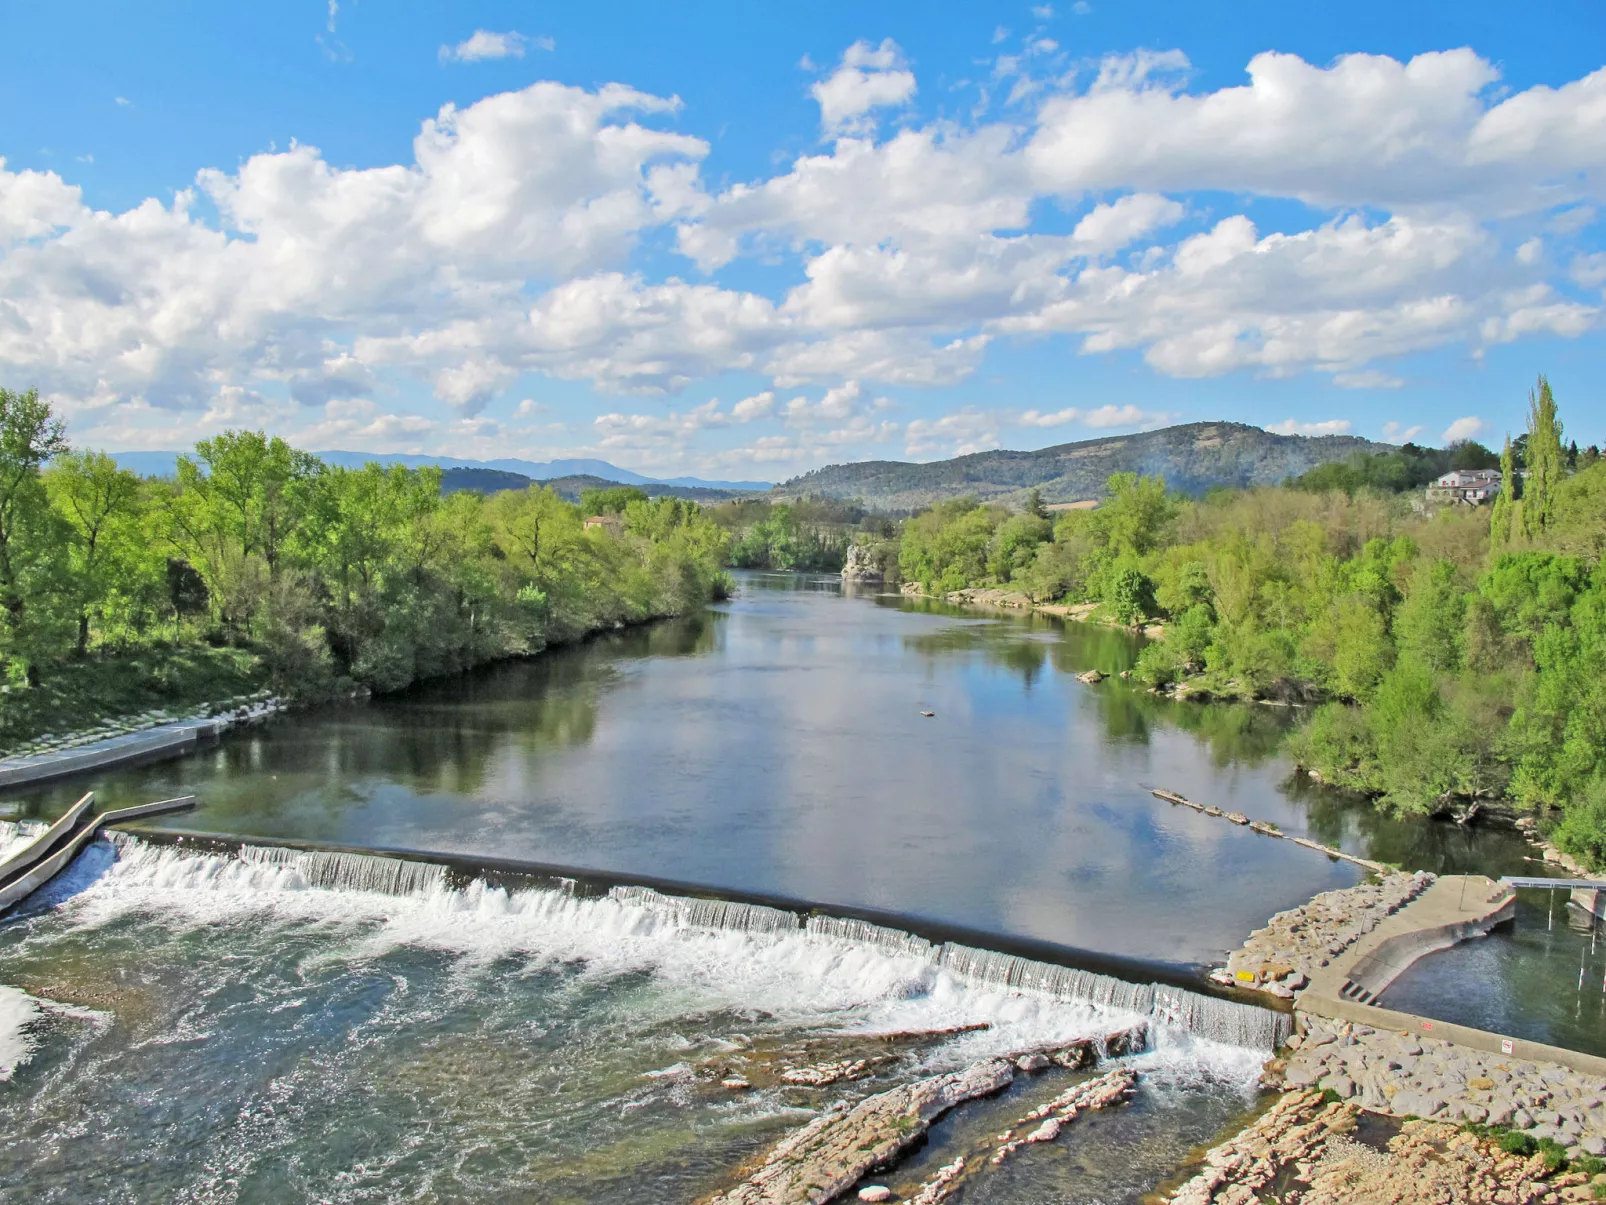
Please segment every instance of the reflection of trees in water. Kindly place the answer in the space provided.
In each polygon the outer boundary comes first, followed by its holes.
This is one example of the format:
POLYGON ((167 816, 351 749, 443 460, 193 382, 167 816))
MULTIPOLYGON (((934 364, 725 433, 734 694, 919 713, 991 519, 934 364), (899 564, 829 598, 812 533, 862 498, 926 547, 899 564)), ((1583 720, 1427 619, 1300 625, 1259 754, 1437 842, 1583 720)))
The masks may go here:
MULTIPOLYGON (((989 663, 1016 673, 1029 690, 1049 667, 1070 676, 1095 669, 1114 676, 1134 665, 1147 640, 1118 628, 1056 620, 1039 614, 977 622, 976 612, 925 599, 892 600, 901 609, 949 615, 972 621, 904 638, 904 647, 927 658, 980 653, 989 663)), ((1150 693, 1131 682, 1117 679, 1093 689, 1091 697, 1108 739, 1124 743, 1147 744, 1154 729, 1170 727, 1187 732, 1208 748, 1213 765, 1244 764, 1255 767, 1276 756, 1293 721, 1286 710, 1239 703, 1175 702, 1150 693)))
POLYGON ((254 740, 225 744, 218 779, 249 779, 276 772, 327 778, 343 797, 358 801, 362 795, 345 784, 368 777, 402 777, 422 788, 455 793, 474 793, 484 786, 488 769, 497 753, 512 748, 531 753, 586 744, 594 737, 602 695, 622 680, 621 665, 652 657, 683 657, 709 654, 722 643, 723 613, 702 613, 599 636, 579 644, 429 682, 339 713, 326 708, 264 731, 254 740))
POLYGON ((1506 874, 1534 874, 1537 869, 1525 860, 1532 850, 1516 830, 1488 824, 1463 827, 1449 820, 1433 820, 1417 815, 1398 815, 1386 811, 1363 796, 1295 778, 1284 789, 1290 800, 1303 808, 1312 833, 1324 843, 1338 845, 1346 832, 1356 836, 1371 859, 1396 864, 1410 871, 1426 870, 1439 874, 1477 873, 1497 877, 1506 874))

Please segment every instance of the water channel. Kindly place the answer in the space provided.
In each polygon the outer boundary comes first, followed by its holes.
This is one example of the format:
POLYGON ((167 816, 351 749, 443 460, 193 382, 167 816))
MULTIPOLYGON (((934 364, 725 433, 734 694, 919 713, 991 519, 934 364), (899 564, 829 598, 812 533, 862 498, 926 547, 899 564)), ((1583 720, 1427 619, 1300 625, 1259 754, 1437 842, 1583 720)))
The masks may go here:
MULTIPOLYGON (((1221 957, 1272 912, 1357 880, 1355 867, 1152 798, 1161 785, 1408 868, 1534 873, 1515 834, 1385 818, 1330 793, 1296 790, 1276 746, 1290 715, 1276 708, 1165 703, 1118 679, 1088 687, 1074 673, 1129 667, 1139 644, 1124 633, 1037 616, 983 615, 876 593, 845 597, 834 579, 747 573, 736 598, 701 613, 366 703, 289 716, 189 757, 8 796, 13 820, 50 818, 90 784, 107 807, 194 792, 202 806, 172 825, 253 836, 515 858, 804 899, 1147 962, 1173 979, 1221 957)), ((893 949, 793 932, 694 931, 620 899, 425 881, 385 893, 352 876, 320 882, 263 852, 242 858, 148 845, 106 845, 0 932, 0 1195, 44 1201, 690 1200, 724 1185, 729 1171, 831 1097, 799 1088, 723 1093, 705 1075, 720 1059, 879 1032, 988 1023, 991 1029, 908 1051, 882 1073, 888 1082, 998 1052, 1105 1031, 1127 1019, 1120 1007, 1016 993, 893 949)), ((1262 1053, 1161 1026, 1138 1102, 966 1189, 965 1201, 1135 1201, 1187 1151, 1245 1113, 1262 1053)), ((1443 956, 1397 986, 1421 1012, 1446 990, 1543 1040, 1605 1045, 1599 995, 1529 1010, 1511 969, 1562 984, 1561 957, 1589 963, 1589 934, 1537 939, 1526 921, 1515 934, 1443 956)), ((947 1124, 906 1176, 1055 1087, 1053 1074, 947 1124)))

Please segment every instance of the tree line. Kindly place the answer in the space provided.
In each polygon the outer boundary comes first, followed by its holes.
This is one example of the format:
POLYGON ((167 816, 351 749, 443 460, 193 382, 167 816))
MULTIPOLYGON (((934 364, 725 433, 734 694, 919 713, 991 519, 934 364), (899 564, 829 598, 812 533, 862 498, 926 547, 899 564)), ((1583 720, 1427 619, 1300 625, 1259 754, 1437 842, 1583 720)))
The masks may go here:
POLYGON ((1164 638, 1144 648, 1134 674, 1153 688, 1208 696, 1272 699, 1313 705, 1289 739, 1292 754, 1325 780, 1372 795, 1394 810, 1426 812, 1486 799, 1545 814, 1564 849, 1606 868, 1606 466, 1597 451, 1566 443, 1551 387, 1541 378, 1530 399, 1528 430, 1486 461, 1502 469, 1502 490, 1494 506, 1425 508, 1419 497, 1394 491, 1392 465, 1349 467, 1383 479, 1357 481, 1325 469, 1282 486, 1216 491, 1200 499, 1176 497, 1159 478, 1114 474, 1098 508, 1049 516, 1033 497, 1018 509, 963 500, 942 503, 905 523, 898 554, 901 572, 934 595, 970 585, 1009 585, 1039 602, 1096 603, 1104 615, 1126 625, 1163 622, 1164 638))
POLYGON ((727 535, 696 503, 635 495, 612 501, 615 520, 586 527, 584 510, 542 487, 483 496, 468 491, 442 495, 440 469, 369 465, 356 470, 332 466, 261 432, 232 431, 198 442, 171 479, 138 478, 101 453, 70 448, 60 419, 37 394, 0 390, 0 669, 12 709, 30 692, 151 650, 214 648, 249 650, 278 689, 311 698, 360 687, 382 691, 570 640, 596 630, 686 611, 724 590, 727 535))

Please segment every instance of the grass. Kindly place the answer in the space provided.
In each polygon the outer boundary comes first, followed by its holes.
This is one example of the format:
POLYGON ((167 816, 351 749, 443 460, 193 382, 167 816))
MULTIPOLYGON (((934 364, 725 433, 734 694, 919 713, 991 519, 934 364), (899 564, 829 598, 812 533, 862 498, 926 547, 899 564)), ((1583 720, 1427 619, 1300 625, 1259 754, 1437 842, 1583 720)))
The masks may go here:
POLYGON ((39 687, 31 689, 13 684, 0 701, 0 756, 45 733, 61 735, 91 727, 103 720, 159 709, 197 709, 207 704, 254 693, 268 686, 268 674, 258 654, 239 648, 215 648, 200 643, 157 647, 120 655, 96 655, 52 668, 39 687))

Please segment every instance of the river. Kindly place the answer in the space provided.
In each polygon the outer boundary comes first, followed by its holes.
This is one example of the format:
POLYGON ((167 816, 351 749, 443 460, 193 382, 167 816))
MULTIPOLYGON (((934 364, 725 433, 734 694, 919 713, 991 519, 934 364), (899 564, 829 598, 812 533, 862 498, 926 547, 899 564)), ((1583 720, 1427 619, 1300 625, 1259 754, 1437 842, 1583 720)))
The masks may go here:
MULTIPOLYGON (((1116 678, 1090 687, 1075 672, 1128 668, 1140 643, 1122 632, 1030 615, 982 615, 875 593, 846 597, 834 579, 744 573, 736 598, 703 612, 369 702, 288 716, 185 759, 102 775, 91 783, 106 806, 194 792, 201 807, 169 824, 234 834, 524 859, 892 913, 922 923, 1039 942, 1144 964, 1173 981, 1221 957, 1272 912, 1357 880, 1355 867, 1152 798, 1161 785, 1372 856, 1437 870, 1515 868, 1526 849, 1513 836, 1382 817, 1328 793, 1295 791, 1276 748, 1289 714, 1276 708, 1165 703, 1116 678)), ((883 1070, 889 1082, 980 1056, 1102 1031, 1132 1019, 1130 1007, 1024 996, 896 949, 800 932, 690 930, 661 908, 552 890, 450 889, 432 880, 386 895, 350 875, 323 879, 267 853, 230 857, 149 846, 100 847, 45 899, 0 928, 0 981, 22 991, 0 992, 0 1190, 40 1200, 685 1201, 721 1186, 729 1170, 831 1097, 799 1088, 721 1091, 709 1069, 858 1032, 988 1023, 990 1030, 913 1049, 883 1070)), ((1248 1110, 1260 1054, 1162 1025, 1138 1102, 966 1189, 965 1201, 1133 1201, 1184 1154, 1248 1110)), ((906 1177, 1056 1084, 1053 1073, 944 1126, 906 1177)), ((13 817, 55 815, 85 786, 74 782, 15 795, 13 817)))

